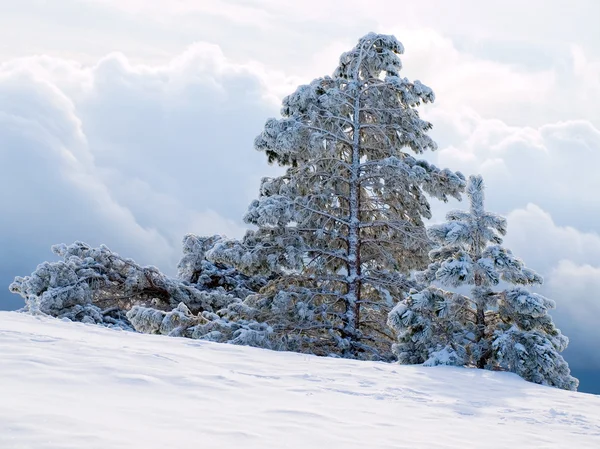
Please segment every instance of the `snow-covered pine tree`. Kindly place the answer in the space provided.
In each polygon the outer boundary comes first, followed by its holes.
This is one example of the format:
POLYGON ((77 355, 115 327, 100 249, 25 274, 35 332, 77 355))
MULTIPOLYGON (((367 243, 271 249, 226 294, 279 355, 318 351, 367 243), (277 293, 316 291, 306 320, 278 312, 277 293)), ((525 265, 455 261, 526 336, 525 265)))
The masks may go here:
POLYGON ((470 176, 467 188, 470 211, 452 211, 447 214, 448 222, 430 227, 427 234, 438 246, 430 252, 431 263, 427 269, 417 274, 417 280, 430 286, 420 291, 414 290, 390 312, 388 323, 398 334, 398 342, 393 349, 401 363, 445 364, 511 371, 532 382, 572 390, 577 388, 578 382, 570 373, 568 365, 559 353, 567 347, 568 340, 553 323, 548 311, 556 306, 554 302, 536 293, 529 292, 524 286, 543 283, 542 278, 501 245, 506 229, 506 218, 484 211, 484 185, 481 176, 470 176), (433 282, 448 287, 472 286, 470 297, 436 287, 433 282), (499 283, 513 285, 501 290, 493 290, 499 283))
POLYGON ((334 73, 301 86, 283 101, 282 118, 269 120, 255 142, 256 149, 266 153, 270 161, 288 168, 284 176, 262 179, 259 198, 250 205, 245 221, 259 228, 249 231, 242 242, 219 242, 208 254, 209 259, 226 262, 244 269, 278 270, 282 276, 273 281, 260 295, 251 295, 245 303, 271 325, 288 349, 325 355, 332 354, 355 358, 388 359, 393 336, 386 324, 387 314, 408 284, 402 274, 425 266, 430 243, 425 234, 423 218, 430 218, 430 207, 425 194, 446 201, 449 195, 458 198, 466 182, 461 174, 438 168, 409 154, 407 149, 418 155, 437 147, 427 133, 432 125, 418 116, 417 105, 434 101, 433 91, 418 81, 411 82, 400 76, 402 45, 392 36, 371 33, 360 39, 357 46, 342 56, 334 73))

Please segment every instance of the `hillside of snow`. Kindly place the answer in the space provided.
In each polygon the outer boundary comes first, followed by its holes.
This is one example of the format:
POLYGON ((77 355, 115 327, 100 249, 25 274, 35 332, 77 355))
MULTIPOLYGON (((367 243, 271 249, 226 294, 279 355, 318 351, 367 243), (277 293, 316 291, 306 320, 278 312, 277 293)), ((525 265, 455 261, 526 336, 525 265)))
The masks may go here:
POLYGON ((600 448, 600 397, 534 385, 511 374, 458 368, 407 366, 316 357, 221 344, 116 331, 96 326, 34 317, 13 312, 0 312, 0 449, 135 448, 203 448, 377 449, 394 448, 600 448))

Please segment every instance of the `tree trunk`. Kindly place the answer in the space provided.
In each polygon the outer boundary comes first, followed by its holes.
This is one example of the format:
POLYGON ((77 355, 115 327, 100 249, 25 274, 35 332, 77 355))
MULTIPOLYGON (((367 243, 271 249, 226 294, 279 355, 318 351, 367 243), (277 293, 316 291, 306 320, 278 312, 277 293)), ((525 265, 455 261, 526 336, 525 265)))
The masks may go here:
MULTIPOLYGON (((473 291, 472 296, 476 303, 476 322, 477 332, 476 341, 479 342, 485 340, 485 331, 486 327, 485 316, 485 303, 484 298, 481 297, 481 292, 480 288, 483 286, 484 282, 480 274, 475 274, 475 288, 473 291)), ((484 369, 491 354, 487 348, 479 357, 476 363, 477 368, 484 369)), ((481 238, 475 238, 475 256, 474 260, 478 260, 481 259, 481 253, 484 246, 481 242, 481 238)))
POLYGON ((348 333, 358 338, 358 333, 360 326, 361 275, 360 258, 360 184, 359 180, 360 174, 360 93, 357 93, 354 103, 353 128, 353 143, 352 147, 349 192, 349 224, 348 247, 348 286, 346 306, 346 324, 348 333))
MULTIPOLYGON (((484 339, 485 323, 485 311, 482 303, 478 299, 477 304, 476 319, 477 333, 477 341, 479 342, 484 339)), ((487 361, 487 351, 482 354, 476 362, 477 368, 481 369, 485 368, 487 361)))

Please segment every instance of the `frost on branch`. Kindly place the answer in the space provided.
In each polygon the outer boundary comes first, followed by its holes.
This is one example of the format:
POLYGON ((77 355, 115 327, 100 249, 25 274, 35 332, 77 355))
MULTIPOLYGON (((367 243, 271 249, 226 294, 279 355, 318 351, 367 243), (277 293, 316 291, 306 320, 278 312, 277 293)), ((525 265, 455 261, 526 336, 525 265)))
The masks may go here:
MULTIPOLYGON (((224 244, 235 244, 236 240, 228 240, 222 236, 216 235, 209 237, 202 237, 187 233, 183 240, 183 256, 178 265, 178 278, 193 285, 200 290, 215 293, 227 294, 239 299, 244 299, 249 295, 255 293, 267 284, 267 277, 258 275, 247 275, 234 268, 232 263, 228 261, 218 261, 213 263, 207 259, 207 254, 216 251, 224 244)), ((249 265, 247 271, 257 271, 249 265)), ((227 304, 221 304, 220 308, 227 304)))
POLYGON ((176 308, 169 312, 159 310, 136 305, 131 310, 127 312, 127 316, 136 331, 143 333, 168 335, 171 336, 182 336, 186 329, 194 325, 197 320, 184 303, 180 303, 176 308))
POLYGON ((233 265, 245 272, 277 273, 257 295, 250 295, 245 303, 261 321, 269 324, 284 349, 355 358, 388 360, 394 357, 389 350, 394 335, 386 325, 388 312, 412 283, 404 276, 426 264, 430 244, 422 219, 432 216, 426 194, 446 202, 449 197, 459 198, 466 183, 462 174, 439 168, 417 157, 426 150, 436 150, 436 144, 427 133, 433 126, 418 115, 417 106, 434 101, 433 91, 419 81, 411 81, 400 75, 402 46, 393 36, 370 33, 359 40, 357 46, 343 54, 334 73, 300 86, 282 102, 281 117, 268 120, 262 132, 255 140, 255 148, 265 153, 269 160, 287 168, 284 176, 262 179, 258 198, 250 204, 245 221, 257 228, 248 232, 242 242, 220 240, 205 256, 212 262, 233 265))
POLYGON ((428 235, 437 245, 430 253, 431 263, 428 268, 417 275, 417 280, 427 284, 437 283, 445 287, 471 286, 471 293, 469 297, 433 286, 420 290, 412 290, 389 314, 388 323, 397 332, 398 340, 393 349, 401 363, 472 365, 481 368, 511 371, 532 382, 572 390, 577 388, 578 382, 570 373, 568 365, 559 353, 567 347, 568 340, 553 323, 548 312, 556 306, 554 302, 536 293, 531 292, 524 287, 543 283, 542 278, 500 244, 506 232, 506 219, 484 210, 484 186, 481 176, 471 176, 467 188, 471 206, 469 211, 452 211, 447 214, 448 222, 428 228, 428 235), (493 289, 501 283, 510 286, 502 290, 493 289))

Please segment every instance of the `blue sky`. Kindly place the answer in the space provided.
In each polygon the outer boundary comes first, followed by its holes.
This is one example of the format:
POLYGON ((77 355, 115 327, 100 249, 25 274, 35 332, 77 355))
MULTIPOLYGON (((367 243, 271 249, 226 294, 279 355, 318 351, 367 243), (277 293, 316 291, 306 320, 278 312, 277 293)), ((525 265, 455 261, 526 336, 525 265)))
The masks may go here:
MULTIPOLYGON (((444 167, 485 176, 489 209, 509 217, 507 246, 547 279, 541 291, 557 302, 554 318, 572 343, 565 354, 576 374, 582 373, 582 389, 600 392, 600 332, 600 301, 595 297, 600 288, 600 202, 596 192, 600 190, 600 36, 596 22, 600 9, 598 1, 453 1, 392 2, 248 0, 244 1, 152 0, 0 0, 0 206, 3 214, 0 223, 0 283, 6 286, 15 275, 29 274, 39 262, 50 257, 51 244, 83 240, 94 245, 102 243, 127 256, 173 274, 180 252, 180 241, 184 233, 242 235, 245 227, 240 218, 257 192, 260 178, 277 172, 251 145, 267 117, 277 116, 280 100, 299 84, 332 72, 340 53, 352 47, 359 37, 370 31, 394 34, 405 45, 404 76, 421 81, 434 89, 437 102, 421 111, 434 125, 433 134, 441 149, 429 158, 444 167)), ((22 303, 6 291, 0 294, 0 308, 15 309, 22 303)), ((441 221, 446 210, 463 205, 433 203, 434 221, 441 221)))

